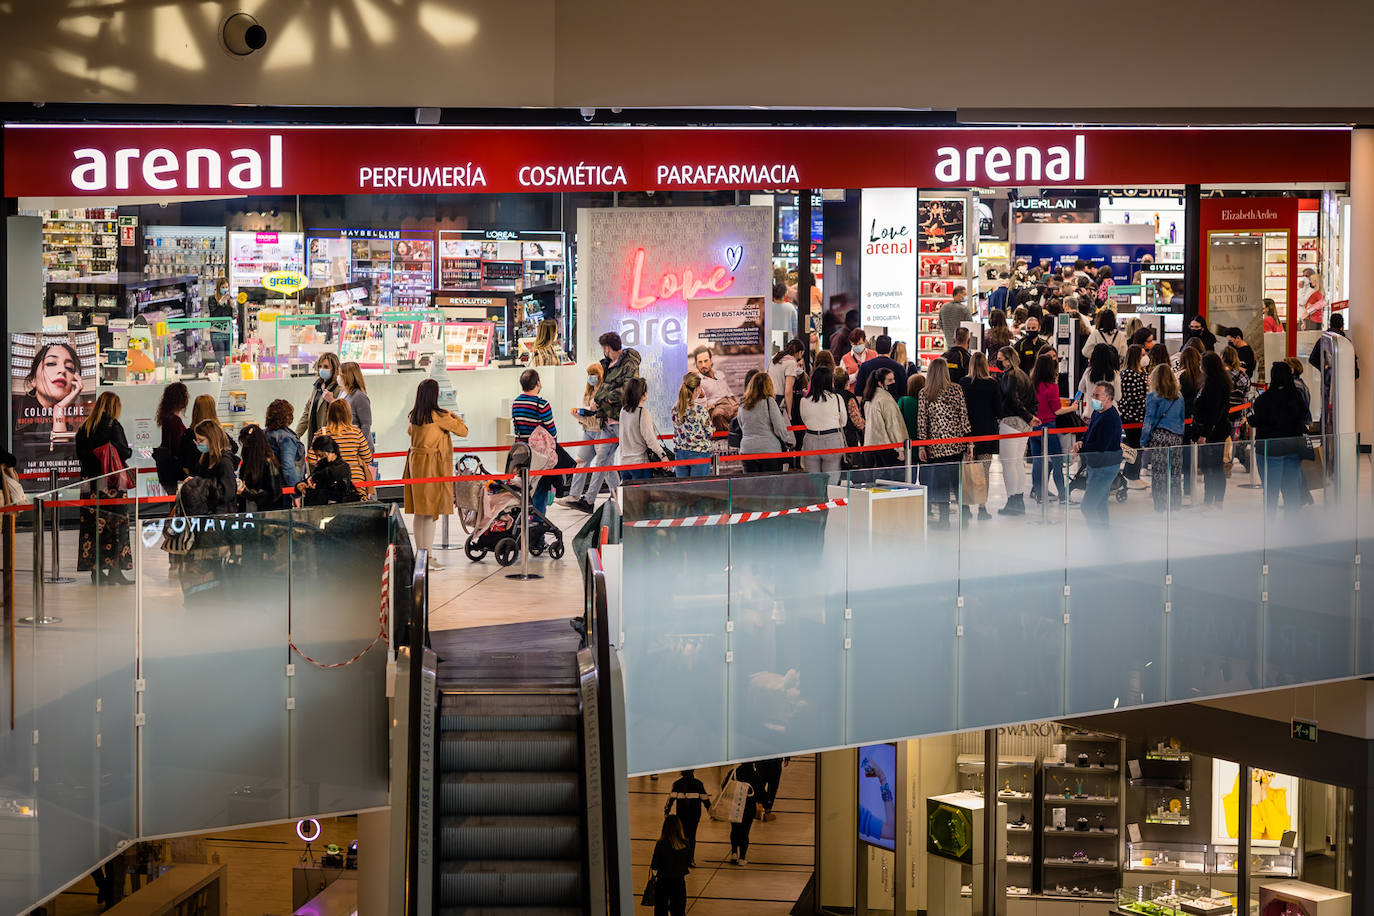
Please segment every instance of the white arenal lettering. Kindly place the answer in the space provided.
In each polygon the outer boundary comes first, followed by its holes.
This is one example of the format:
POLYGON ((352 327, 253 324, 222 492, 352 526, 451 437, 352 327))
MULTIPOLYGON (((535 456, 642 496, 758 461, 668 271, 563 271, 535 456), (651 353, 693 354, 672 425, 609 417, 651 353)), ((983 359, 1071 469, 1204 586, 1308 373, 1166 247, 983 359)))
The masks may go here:
POLYGON ((1021 146, 1010 149, 1004 146, 939 147, 936 151, 935 180, 943 184, 1029 182, 1044 180, 1065 182, 1086 180, 1086 135, 1076 134, 1071 147, 1055 145, 1043 150, 1035 146, 1021 146))
POLYGON ((266 157, 260 149, 245 147, 229 151, 230 167, 226 176, 223 167, 224 157, 220 150, 202 147, 187 149, 183 153, 159 146, 145 154, 138 148, 118 148, 109 153, 93 148, 77 149, 73 154, 77 164, 70 174, 73 187, 81 191, 127 190, 131 188, 131 175, 136 168, 144 185, 151 189, 163 191, 222 187, 226 179, 233 187, 243 190, 258 190, 266 187, 279 188, 283 186, 283 149, 281 135, 270 135, 266 157), (113 159, 113 176, 109 165, 113 159), (264 186, 264 165, 267 181, 264 186))
POLYGON ((486 187, 487 181, 482 167, 469 162, 463 165, 435 166, 361 166, 358 172, 358 187, 372 189, 405 188, 416 189, 440 187, 449 188, 473 188, 486 187))
POLYGON ((660 164, 655 168, 656 183, 660 185, 691 185, 706 186, 726 184, 757 188, 770 187, 796 187, 799 183, 797 168, 794 164, 703 164, 682 163, 678 164, 660 164))
POLYGON ((532 187, 555 186, 578 187, 600 187, 629 185, 623 167, 603 164, 588 164, 580 161, 576 166, 523 166, 518 170, 517 179, 522 186, 532 187))

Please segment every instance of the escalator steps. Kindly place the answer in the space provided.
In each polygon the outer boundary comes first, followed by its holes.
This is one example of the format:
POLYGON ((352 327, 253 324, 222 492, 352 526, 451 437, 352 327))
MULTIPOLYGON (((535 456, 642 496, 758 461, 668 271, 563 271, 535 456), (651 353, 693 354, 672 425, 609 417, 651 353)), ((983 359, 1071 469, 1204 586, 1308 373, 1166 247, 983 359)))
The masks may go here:
POLYGON ((581 807, 580 777, 575 773, 479 773, 449 773, 442 776, 439 793, 441 815, 579 815, 581 807))
POLYGON ((461 816, 443 818, 440 827, 440 858, 447 860, 513 860, 518 859, 573 860, 580 862, 582 847, 581 820, 576 817, 524 816, 461 816))
POLYGON ((577 733, 573 731, 519 732, 503 731, 442 732, 439 750, 439 765, 443 772, 468 771, 508 771, 525 772, 548 771, 578 771, 580 762, 577 733))
POLYGON ((460 903, 468 906, 579 906, 583 898, 582 864, 578 861, 532 861, 474 861, 443 864, 440 879, 440 903, 446 907, 460 903))

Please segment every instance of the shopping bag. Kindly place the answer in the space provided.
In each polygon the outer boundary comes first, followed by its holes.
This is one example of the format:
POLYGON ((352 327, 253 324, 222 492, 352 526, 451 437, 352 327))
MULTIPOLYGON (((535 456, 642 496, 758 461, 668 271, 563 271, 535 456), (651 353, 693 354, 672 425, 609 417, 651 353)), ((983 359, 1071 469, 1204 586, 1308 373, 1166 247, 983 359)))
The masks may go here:
POLYGON ((1303 460, 1301 464, 1308 488, 1312 490, 1318 490, 1323 488, 1325 484, 1324 444, 1320 442, 1315 442, 1310 444, 1314 457, 1310 460, 1303 460))
POLYGON ((548 430, 541 426, 536 426, 527 440, 531 453, 530 471, 541 471, 556 467, 558 463, 557 445, 548 430))
POLYGON ((190 521, 184 514, 180 492, 179 491, 170 513, 164 520, 160 548, 169 554, 181 556, 189 553, 194 545, 195 537, 190 521))
POLYGON ((731 799, 729 813, 729 819, 731 823, 742 823, 745 819, 745 811, 753 789, 746 783, 735 780, 733 792, 731 799))
POLYGON ((110 492, 131 490, 136 486, 133 475, 129 470, 127 465, 111 444, 107 443, 94 449, 94 455, 98 461, 102 478, 99 489, 110 492))
POLYGON ((651 870, 641 897, 640 906, 656 906, 656 873, 651 870))
POLYGON ((988 485, 986 468, 982 461, 965 461, 961 466, 962 488, 961 499, 962 505, 973 506, 979 506, 987 504, 988 494, 988 485))
POLYGON ((1228 436, 1223 445, 1222 458, 1222 465, 1225 476, 1230 478, 1234 459, 1234 439, 1228 436))

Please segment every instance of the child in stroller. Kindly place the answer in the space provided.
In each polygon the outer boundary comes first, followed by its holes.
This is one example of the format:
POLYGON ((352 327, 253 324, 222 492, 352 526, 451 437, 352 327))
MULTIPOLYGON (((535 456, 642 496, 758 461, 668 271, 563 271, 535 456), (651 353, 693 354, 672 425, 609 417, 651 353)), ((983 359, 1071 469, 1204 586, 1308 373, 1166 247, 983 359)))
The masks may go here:
MULTIPOLYGON (((521 469, 530 467, 531 454, 528 445, 517 441, 508 453, 505 473, 518 475, 511 481, 492 481, 484 490, 480 519, 477 526, 464 545, 465 554, 474 562, 482 560, 488 552, 493 552, 500 566, 510 566, 520 559, 521 535, 521 507, 522 493, 518 476, 521 469)), ((530 553, 537 557, 547 550, 551 559, 561 559, 565 550, 562 531, 531 505, 530 509, 528 538, 530 553)), ((531 488, 537 484, 530 481, 531 488)))

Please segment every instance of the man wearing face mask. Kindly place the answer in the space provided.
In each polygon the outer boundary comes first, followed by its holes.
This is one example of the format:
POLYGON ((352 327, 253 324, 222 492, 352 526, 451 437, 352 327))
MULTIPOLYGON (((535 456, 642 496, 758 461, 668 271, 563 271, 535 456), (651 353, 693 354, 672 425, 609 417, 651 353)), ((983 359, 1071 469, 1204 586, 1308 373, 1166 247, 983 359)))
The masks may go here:
POLYGON ((874 339, 874 352, 864 351, 868 358, 857 367, 854 388, 857 392, 865 391, 868 377, 872 372, 882 369, 892 370, 894 379, 889 388, 895 399, 906 393, 907 381, 906 367, 891 357, 893 343, 889 335, 881 334, 874 339))
POLYGON ((1105 527, 1108 522, 1108 508, 1111 486, 1117 475, 1122 459, 1122 423, 1120 415, 1115 406, 1115 386, 1108 382, 1099 382, 1094 388, 1090 402, 1093 412, 1082 440, 1074 445, 1073 451, 1082 455, 1086 466, 1087 484, 1080 508, 1088 525, 1105 527))
POLYGON ((841 364, 846 371, 850 380, 848 386, 849 390, 854 391, 860 367, 877 355, 868 349, 866 335, 862 328, 855 327, 850 333, 849 337, 851 350, 841 356, 841 364))
POLYGON ((319 356, 315 364, 316 376, 309 402, 296 424, 295 431, 306 442, 313 442, 317 432, 328 425, 327 413, 330 404, 342 394, 338 379, 340 363, 336 355, 330 351, 319 356))
POLYGON ((1026 321, 1022 336, 1015 341, 1012 346, 1016 353, 1021 370, 1028 374, 1034 368, 1035 362, 1041 348, 1046 342, 1040 335, 1039 319, 1034 316, 1029 316, 1026 321))

